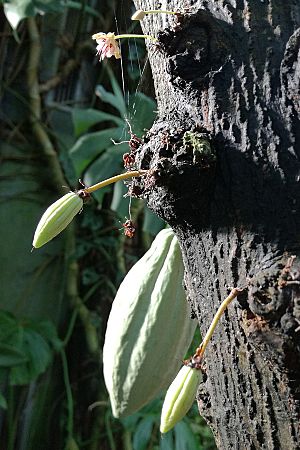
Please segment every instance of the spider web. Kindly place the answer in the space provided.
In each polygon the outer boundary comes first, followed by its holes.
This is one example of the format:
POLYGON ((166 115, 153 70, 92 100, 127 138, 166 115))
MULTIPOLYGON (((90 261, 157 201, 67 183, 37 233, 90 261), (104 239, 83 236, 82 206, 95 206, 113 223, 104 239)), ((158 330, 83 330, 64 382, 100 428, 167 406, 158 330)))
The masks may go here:
MULTIPOLYGON (((125 118, 125 122, 121 138, 128 135, 132 136, 134 129, 134 122, 137 112, 137 102, 138 94, 146 83, 151 84, 144 77, 147 66, 149 63, 149 58, 147 52, 144 61, 141 61, 139 54, 138 47, 136 39, 130 39, 133 41, 137 64, 138 66, 139 78, 133 93, 130 93, 130 88, 126 86, 124 72, 124 64, 122 51, 127 43, 128 48, 129 62, 133 72, 133 60, 134 60, 132 48, 128 39, 123 44, 121 39, 119 42, 121 55, 120 63, 121 65, 121 75, 122 89, 125 103, 127 107, 128 114, 125 118), (131 108, 130 105, 130 100, 133 98, 131 108)), ((125 27, 125 31, 120 29, 116 12, 116 3, 114 2, 113 6, 116 31, 118 35, 124 33, 128 34, 132 32, 132 27, 125 27)), ((123 19, 123 23, 126 23, 126 19, 128 15, 128 11, 124 9, 124 1, 122 0, 117 3, 120 8, 120 14, 123 19)), ((132 199, 130 195, 128 209, 129 220, 131 221, 132 217, 131 213, 132 199)), ((153 10, 155 7, 155 0, 153 0, 153 10)), ((124 140, 121 142, 130 142, 124 140)))
MULTIPOLYGON (((124 126, 123 137, 127 131, 131 132, 131 128, 134 132, 134 122, 137 112, 137 94, 142 91, 143 86, 150 85, 150 82, 144 76, 149 62, 149 58, 147 52, 144 61, 141 60, 138 49, 137 39, 129 39, 133 42, 139 74, 139 78, 133 93, 130 93, 129 85, 126 89, 126 86, 124 72, 124 64, 122 52, 122 46, 124 50, 124 45, 128 46, 129 63, 133 72, 133 59, 134 61, 132 46, 128 40, 122 43, 122 40, 119 41, 120 45, 121 57, 120 61, 121 67, 121 75, 122 89, 125 103, 126 103, 128 114, 125 121, 128 124, 124 126), (131 102, 131 109, 130 107, 131 102)), ((120 30, 120 28, 116 12, 116 4, 114 1, 114 17, 117 34, 125 33, 127 34, 132 33, 132 26, 130 27, 125 26, 125 30, 120 30)), ((117 1, 118 8, 120 8, 120 14, 124 20, 122 21, 125 23, 128 16, 128 11, 124 7, 124 0, 117 1)), ((152 7, 155 8, 155 3, 160 3, 153 0, 153 4, 152 7)))

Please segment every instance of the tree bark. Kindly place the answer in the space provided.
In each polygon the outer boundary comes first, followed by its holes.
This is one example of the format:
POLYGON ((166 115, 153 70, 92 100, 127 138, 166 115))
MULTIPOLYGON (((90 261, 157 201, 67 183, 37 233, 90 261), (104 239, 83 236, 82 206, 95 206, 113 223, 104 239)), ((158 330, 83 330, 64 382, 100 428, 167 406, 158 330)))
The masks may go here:
MULTIPOLYGON (((155 168, 154 174, 139 186, 150 207, 173 227, 180 241, 184 257, 186 290, 204 335, 214 314, 231 286, 248 288, 229 308, 217 329, 206 353, 206 375, 198 393, 199 410, 213 430, 218 447, 222 449, 300 449, 300 242, 299 191, 300 171, 300 2, 296 0, 221 0, 183 1, 161 2, 162 9, 190 7, 180 20, 168 15, 149 15, 141 21, 145 33, 158 36, 159 44, 155 50, 149 43, 149 54, 158 102, 158 119, 146 137, 139 155, 140 168, 155 168)), ((153 9, 153 2, 149 0, 135 0, 137 9, 153 9)))

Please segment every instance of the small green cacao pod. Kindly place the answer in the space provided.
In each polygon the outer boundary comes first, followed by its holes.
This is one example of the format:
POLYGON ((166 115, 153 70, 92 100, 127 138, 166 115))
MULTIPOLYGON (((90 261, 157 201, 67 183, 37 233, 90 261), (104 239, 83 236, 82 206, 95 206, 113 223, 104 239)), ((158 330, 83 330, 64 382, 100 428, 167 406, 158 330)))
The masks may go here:
POLYGON ((138 10, 131 16, 131 20, 135 20, 140 21, 146 16, 146 13, 142 10, 138 10))
POLYGON ((51 205, 44 213, 39 222, 35 232, 32 244, 34 248, 39 248, 51 240, 67 227, 74 217, 83 207, 83 200, 76 192, 69 192, 51 205))
POLYGON ((103 351, 103 363, 105 383, 109 394, 114 417, 124 417, 133 413, 155 398, 160 392, 168 387, 174 376, 179 369, 182 360, 190 344, 197 324, 190 319, 190 312, 182 284, 184 270, 180 248, 176 237, 171 229, 165 229, 159 233, 146 253, 132 268, 128 273, 121 284, 114 300, 108 321, 103 351))
POLYGON ((191 407, 195 399, 198 387, 202 377, 201 371, 197 369, 187 366, 183 366, 170 386, 166 394, 162 409, 160 429, 161 433, 166 433, 170 430, 184 417, 191 407))

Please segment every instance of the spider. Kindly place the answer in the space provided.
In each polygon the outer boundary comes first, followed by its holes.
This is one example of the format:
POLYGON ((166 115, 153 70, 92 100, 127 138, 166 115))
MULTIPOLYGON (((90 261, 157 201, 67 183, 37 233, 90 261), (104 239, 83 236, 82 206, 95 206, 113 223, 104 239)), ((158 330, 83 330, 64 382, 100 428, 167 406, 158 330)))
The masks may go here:
POLYGON ((128 143, 130 151, 129 153, 125 153, 123 156, 123 160, 124 166, 126 169, 130 169, 134 166, 135 160, 135 156, 134 154, 138 149, 143 142, 143 140, 135 135, 132 131, 132 129, 128 119, 124 119, 128 125, 129 129, 130 140, 117 143, 112 138, 112 142, 116 145, 119 145, 123 143, 128 143))
POLYGON ((138 151, 137 150, 143 142, 144 141, 140 138, 139 138, 134 134, 133 134, 130 129, 130 137, 131 135, 129 142, 128 140, 129 147, 131 151, 132 152, 138 151))
POLYGON ((126 153, 123 155, 123 159, 124 167, 127 169, 131 169, 132 167, 135 163, 135 155, 132 153, 126 153))
POLYGON ((87 186, 85 184, 80 178, 79 181, 79 182, 84 189, 82 189, 75 191, 80 198, 85 202, 89 200, 91 198, 91 194, 90 193, 86 191, 87 186))
POLYGON ((136 230, 136 228, 132 220, 127 219, 122 225, 122 226, 124 230, 124 235, 130 238, 133 238, 136 230))

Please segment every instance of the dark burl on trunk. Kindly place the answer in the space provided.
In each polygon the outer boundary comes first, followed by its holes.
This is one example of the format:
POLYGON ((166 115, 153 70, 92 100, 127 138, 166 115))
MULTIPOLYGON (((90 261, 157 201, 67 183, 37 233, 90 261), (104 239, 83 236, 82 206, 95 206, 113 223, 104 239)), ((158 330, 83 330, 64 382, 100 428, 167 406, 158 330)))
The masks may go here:
MULTIPOLYGON (((154 175, 145 179, 144 194, 150 207, 173 227, 181 243, 186 270, 185 283, 188 296, 203 333, 207 330, 214 313, 232 286, 249 288, 229 308, 218 327, 206 354, 206 375, 198 394, 199 409, 213 430, 219 449, 300 449, 300 216, 299 212, 300 192, 300 0, 204 0, 200 1, 160 2, 163 9, 191 7, 181 21, 166 15, 147 16, 141 23, 145 33, 158 35, 160 44, 155 49, 149 45, 149 52, 158 103, 158 119, 146 137, 139 156, 140 168, 155 168, 154 175)), ((137 8, 150 9, 159 4, 149 0, 135 2, 137 8)))

